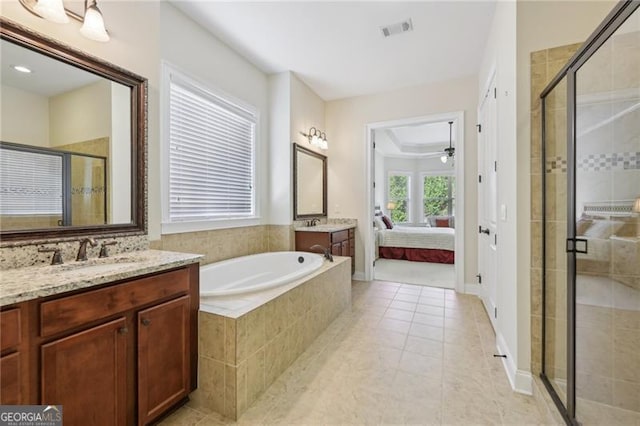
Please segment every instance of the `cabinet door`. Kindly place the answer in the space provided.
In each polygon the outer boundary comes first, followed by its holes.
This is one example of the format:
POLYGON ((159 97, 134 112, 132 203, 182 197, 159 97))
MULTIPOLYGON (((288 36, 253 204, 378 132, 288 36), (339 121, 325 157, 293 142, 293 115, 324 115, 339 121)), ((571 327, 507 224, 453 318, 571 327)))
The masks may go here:
POLYGON ((332 255, 341 256, 342 254, 342 243, 338 242, 331 245, 331 251, 332 255))
POLYGON ((341 255, 344 256, 350 256, 350 245, 348 240, 341 242, 341 255))
POLYGON ((41 374, 42 397, 41 404, 52 405, 63 405, 64 426, 79 425, 124 425, 126 421, 126 388, 127 368, 126 361, 127 331, 125 317, 106 323, 41 346, 42 363, 41 374))
POLYGON ((16 405, 22 403, 22 390, 20 380, 21 375, 20 354, 16 352, 2 357, 0 359, 0 403, 6 405, 16 405))
POLYGON ((189 296, 184 296, 177 299, 149 308, 138 313, 138 394, 139 398, 138 417, 139 424, 147 424, 165 411, 169 407, 187 396, 189 388, 190 369, 189 344, 190 327, 189 312, 189 296))

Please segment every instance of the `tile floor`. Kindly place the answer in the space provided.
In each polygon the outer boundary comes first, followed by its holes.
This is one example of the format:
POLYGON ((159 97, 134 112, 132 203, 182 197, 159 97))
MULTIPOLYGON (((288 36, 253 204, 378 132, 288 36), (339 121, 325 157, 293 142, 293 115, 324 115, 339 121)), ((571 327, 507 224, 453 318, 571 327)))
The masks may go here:
MULTIPOLYGON (((546 420, 533 398, 512 392, 499 358, 493 358, 495 336, 479 299, 473 296, 461 295, 449 290, 379 281, 367 282, 354 281, 352 307, 341 315, 298 359, 236 423, 243 424, 501 424, 507 425, 544 424, 546 420)), ((217 425, 235 423, 214 413, 207 414, 185 406, 163 421, 161 425, 217 425)))

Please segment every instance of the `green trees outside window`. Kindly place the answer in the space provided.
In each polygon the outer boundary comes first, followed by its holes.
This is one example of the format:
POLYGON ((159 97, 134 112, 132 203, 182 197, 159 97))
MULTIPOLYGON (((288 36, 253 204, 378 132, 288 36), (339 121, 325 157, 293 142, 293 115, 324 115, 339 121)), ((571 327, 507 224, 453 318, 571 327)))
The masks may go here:
POLYGON ((437 176, 425 175, 423 179, 423 191, 424 215, 425 219, 430 216, 443 216, 448 215, 450 216, 455 214, 455 176, 437 176))
POLYGON ((395 223, 401 223, 408 222, 410 218, 409 211, 410 178, 408 175, 389 175, 389 186, 388 201, 395 203, 395 209, 390 211, 391 220, 395 223))

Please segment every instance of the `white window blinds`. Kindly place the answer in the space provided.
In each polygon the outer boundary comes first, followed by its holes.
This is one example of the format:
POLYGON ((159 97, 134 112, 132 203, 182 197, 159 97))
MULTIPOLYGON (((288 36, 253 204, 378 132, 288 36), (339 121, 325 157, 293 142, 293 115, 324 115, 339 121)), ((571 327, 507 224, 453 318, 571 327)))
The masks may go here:
POLYGON ((210 93, 172 74, 169 89, 169 216, 170 222, 177 222, 233 218, 247 218, 255 215, 254 164, 256 115, 220 97, 210 93))
POLYGON ((62 182, 63 176, 62 156, 10 149, 2 147, 0 151, 0 215, 35 215, 39 214, 54 215, 62 215, 62 199, 63 189, 62 182))

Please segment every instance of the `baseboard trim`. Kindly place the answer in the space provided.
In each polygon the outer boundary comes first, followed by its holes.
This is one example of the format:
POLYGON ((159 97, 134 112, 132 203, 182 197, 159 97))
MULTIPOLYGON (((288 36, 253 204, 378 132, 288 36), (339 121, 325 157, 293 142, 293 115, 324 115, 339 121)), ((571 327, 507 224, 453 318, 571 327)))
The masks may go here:
POLYGON ((465 283, 464 286, 464 292, 467 294, 475 295, 480 297, 481 287, 479 284, 475 283, 465 283))
POLYGON ((361 281, 366 281, 365 279, 365 275, 363 272, 357 271, 352 275, 352 279, 354 280, 361 281))
POLYGON ((513 358, 509 350, 505 340, 501 333, 496 334, 497 347, 498 353, 507 356, 501 359, 510 384, 513 390, 519 393, 529 395, 533 395, 533 377, 529 371, 521 370, 517 369, 513 358))

